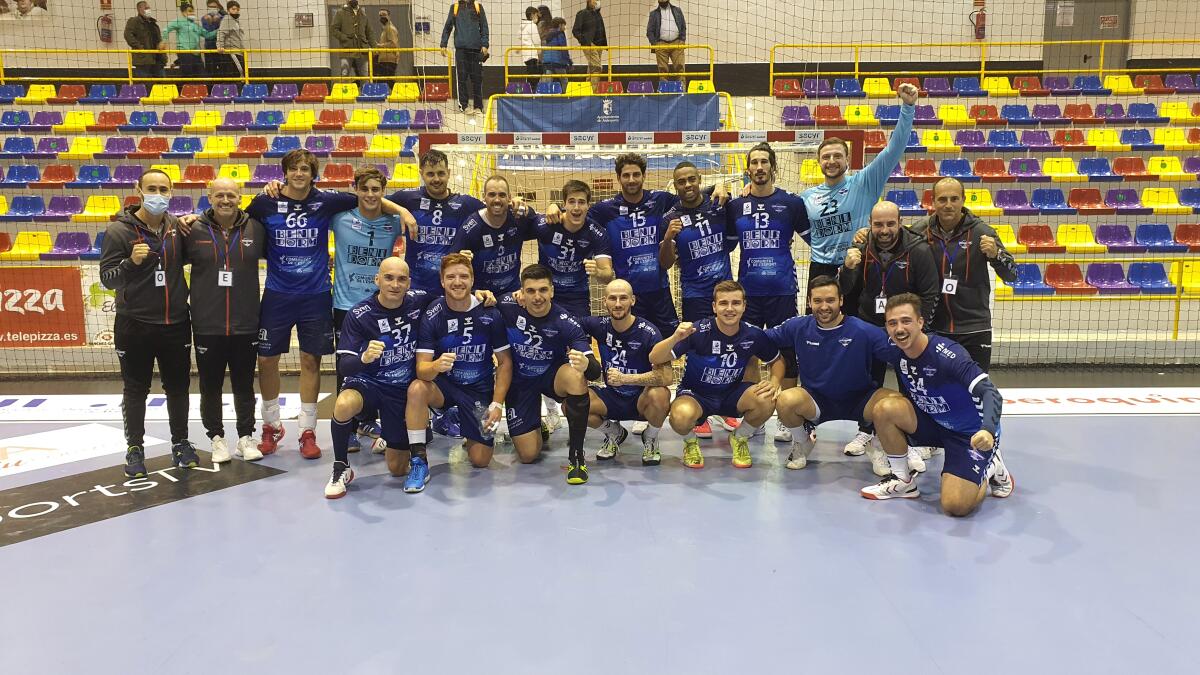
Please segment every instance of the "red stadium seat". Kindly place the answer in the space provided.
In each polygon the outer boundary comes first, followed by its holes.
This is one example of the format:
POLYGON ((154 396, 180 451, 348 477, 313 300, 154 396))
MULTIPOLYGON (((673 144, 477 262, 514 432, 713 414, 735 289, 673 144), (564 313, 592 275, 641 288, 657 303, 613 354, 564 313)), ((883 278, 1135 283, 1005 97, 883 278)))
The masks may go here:
MULTIPOLYGON (((1188 130, 1187 139, 1188 144, 1200 144, 1200 128, 1192 128, 1188 130)), ((1193 106, 1193 115, 1200 116, 1200 102, 1199 102, 1193 106)))
POLYGON ((444 82, 431 82, 425 82, 421 95, 421 101, 445 101, 449 99, 450 92, 448 84, 444 82))
POLYGON ((174 98, 172 102, 176 104, 194 104, 202 102, 203 99, 208 96, 208 90, 206 85, 202 84, 185 84, 180 92, 179 96, 174 98))
POLYGON ((88 131, 116 131, 119 126, 128 125, 128 119, 125 111, 100 111, 96 120, 96 124, 88 127, 88 131))
POLYGON ((1029 224, 1020 226, 1017 237, 1019 243, 1024 244, 1029 252, 1050 253, 1066 253, 1065 245, 1058 244, 1050 227, 1046 225, 1029 224))
POLYGON ((1156 176, 1151 175, 1148 171, 1143 158, 1139 157, 1118 157, 1113 162, 1113 172, 1118 175, 1123 177, 1125 181, 1138 180, 1155 180, 1156 176))
POLYGON ((86 89, 84 85, 72 84, 64 84, 59 87, 57 96, 48 98, 47 102, 51 104, 64 104, 68 105, 77 103, 79 99, 86 96, 86 89))
POLYGON ((987 158, 980 158, 975 161, 973 168, 973 172, 982 179, 991 182, 1014 182, 1017 178, 1009 174, 1003 158, 993 157, 987 158))
POLYGON ((349 164, 330 163, 325 166, 321 176, 320 182, 323 187, 348 187, 353 183, 354 167, 349 164))
POLYGON ((842 115, 840 107, 836 105, 816 105, 814 112, 814 119, 818 126, 844 126, 846 123, 842 115))
POLYGON ((774 80, 773 85, 773 96, 777 98, 783 98, 787 99, 800 98, 804 96, 804 92, 798 79, 792 78, 782 78, 774 80))
POLYGON ((919 159, 910 159, 905 162, 904 167, 904 174, 913 182, 935 182, 940 179, 936 165, 933 159, 925 158, 919 159))
POLYGON ((336 149, 331 152, 331 155, 335 157, 361 157, 367 151, 369 144, 367 137, 359 135, 343 135, 338 138, 336 149))
POLYGON ((933 209, 932 205, 933 195, 933 189, 924 189, 921 200, 921 206, 927 210, 932 211, 933 209))
POLYGON ((1073 151, 1084 150, 1095 150, 1094 146, 1087 145, 1084 131, 1079 129, 1060 129, 1055 131, 1053 139, 1053 143, 1062 148, 1069 148, 1073 151))
POLYGON ((145 136, 138 140, 137 153, 131 153, 126 156, 132 159, 137 159, 158 158, 163 153, 169 151, 168 139, 163 136, 145 136))
POLYGON ((40 180, 28 184, 28 188, 39 189, 62 189, 65 183, 74 182, 76 177, 74 168, 70 165, 52 164, 44 167, 40 180))
POLYGON ((864 132, 864 148, 867 150, 877 152, 886 147, 887 142, 887 138, 885 134, 882 130, 870 130, 864 132))
POLYGON ((986 105, 979 104, 970 106, 969 117, 974 120, 977 126, 1000 126, 1007 125, 1007 120, 1001 117, 996 105, 986 105))
POLYGON ((195 164, 184 167, 181 179, 176 185, 185 188, 202 188, 207 186, 207 184, 216 178, 216 168, 211 165, 198 165, 195 164))
POLYGON ((1097 294, 1100 290, 1086 283, 1078 265, 1074 263, 1052 263, 1047 265, 1045 276, 1045 281, 1049 286, 1053 287, 1058 294, 1085 295, 1097 294))
POLYGON ((313 124, 313 130, 318 131, 340 130, 344 127, 348 120, 346 111, 341 109, 323 109, 319 112, 317 122, 313 124))
POLYGON ((598 83, 596 94, 619 94, 624 93, 624 89, 623 84, 619 81, 602 81, 598 83))
POLYGON ((901 84, 911 84, 917 87, 921 95, 923 96, 927 93, 922 86, 919 78, 913 77, 898 77, 893 80, 893 89, 898 91, 901 84))
POLYGON ((1177 242, 1188 246, 1190 252, 1200 252, 1200 224, 1194 223, 1181 223, 1176 225, 1175 236, 1177 242))
POLYGON ((325 98, 329 96, 329 91, 327 85, 323 83, 305 83, 300 94, 293 101, 298 102, 323 103, 325 98))
POLYGON ((1092 106, 1086 103, 1071 103, 1065 105, 1063 116, 1076 124, 1083 124, 1087 125, 1104 123, 1104 120, 1095 116, 1092 106))
POLYGON ((1144 93, 1149 95, 1173 94, 1175 89, 1165 86, 1161 76, 1156 74, 1143 74, 1134 76, 1134 87, 1143 89, 1144 93))
POLYGON ((1043 88, 1038 76, 1016 76, 1014 79, 1014 87, 1024 96, 1049 96, 1049 91, 1043 88))
POLYGON ((231 158, 260 158, 268 149, 268 144, 265 136, 243 136, 239 138, 237 148, 229 154, 231 158))
POLYGON ((1078 210, 1080 214, 1106 215, 1115 214, 1115 209, 1111 208, 1106 205, 1100 190, 1093 188, 1075 188, 1070 191, 1068 202, 1069 206, 1078 210))

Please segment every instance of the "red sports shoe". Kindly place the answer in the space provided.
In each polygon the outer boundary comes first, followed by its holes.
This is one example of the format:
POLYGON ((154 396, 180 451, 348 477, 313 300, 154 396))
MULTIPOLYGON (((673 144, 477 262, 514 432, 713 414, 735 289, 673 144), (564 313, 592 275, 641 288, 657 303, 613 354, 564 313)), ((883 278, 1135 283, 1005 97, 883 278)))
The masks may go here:
POLYGON ((706 418, 702 423, 694 428, 694 432, 698 438, 711 439, 712 437, 712 430, 709 422, 706 418))
POLYGON ((272 454, 277 451, 279 441, 284 435, 284 430, 281 424, 278 428, 264 422, 262 429, 262 440, 257 446, 260 452, 264 455, 272 454))
POLYGON ((320 448, 317 444, 314 431, 310 429, 306 429, 300 434, 299 444, 300 454, 306 459, 317 459, 321 457, 322 452, 320 448))
POLYGON ((727 432, 733 432, 740 426, 741 420, 737 418, 729 417, 711 416, 709 419, 716 422, 718 424, 727 432))

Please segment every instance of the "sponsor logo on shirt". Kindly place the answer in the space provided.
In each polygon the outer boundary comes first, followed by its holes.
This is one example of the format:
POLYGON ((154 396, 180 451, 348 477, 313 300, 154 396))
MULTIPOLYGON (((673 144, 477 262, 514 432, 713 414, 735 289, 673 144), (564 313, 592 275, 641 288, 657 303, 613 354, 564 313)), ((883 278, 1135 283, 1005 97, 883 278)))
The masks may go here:
POLYGON ((852 338, 841 338, 840 340, 839 338, 839 343, 844 347, 846 347, 850 345, 852 341, 852 338))
POLYGON ((936 346, 936 353, 950 359, 955 359, 956 355, 943 343, 938 343, 936 346))

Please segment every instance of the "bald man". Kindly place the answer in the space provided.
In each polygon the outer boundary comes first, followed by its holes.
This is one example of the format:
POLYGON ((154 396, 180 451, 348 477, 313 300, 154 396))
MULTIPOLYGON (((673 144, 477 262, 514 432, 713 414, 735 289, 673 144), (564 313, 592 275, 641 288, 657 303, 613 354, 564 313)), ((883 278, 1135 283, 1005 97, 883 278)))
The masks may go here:
POLYGON ((257 356, 260 291, 258 267, 265 250, 264 226, 240 209, 241 187, 231 179, 221 178, 209 183, 208 195, 211 206, 192 226, 185 239, 184 257, 191 265, 191 314, 201 398, 201 417, 210 441, 213 463, 229 462, 232 458, 222 423, 222 393, 227 369, 233 394, 238 440, 231 454, 251 462, 263 456, 252 437, 255 421, 254 375, 257 356))

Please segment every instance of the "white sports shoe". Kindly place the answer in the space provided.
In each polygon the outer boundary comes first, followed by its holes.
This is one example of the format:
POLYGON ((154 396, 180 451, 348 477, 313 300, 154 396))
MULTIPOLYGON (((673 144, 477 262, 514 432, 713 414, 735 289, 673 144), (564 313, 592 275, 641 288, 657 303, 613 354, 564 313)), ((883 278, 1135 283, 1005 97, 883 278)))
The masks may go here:
POLYGON ((229 463, 232 459, 226 443, 223 437, 218 436, 211 439, 211 448, 212 460, 214 464, 229 463))
POLYGON ((930 446, 917 446, 915 449, 918 451, 919 455, 922 460, 930 460, 933 454, 938 448, 930 446))
POLYGON ((870 443, 865 446, 865 453, 870 461, 872 466, 873 473, 878 476, 883 477, 890 475, 892 472, 886 453, 875 443, 870 443))
POLYGON ((648 422, 642 421, 638 421, 633 424, 630 430, 633 434, 638 435, 642 434, 648 427, 648 422))
POLYGON ((792 443, 794 440, 791 431, 781 422, 777 420, 777 429, 773 440, 778 443, 792 443))
POLYGON ((352 481, 354 477, 354 471, 347 465, 335 461, 334 466, 330 480, 325 487, 325 497, 328 499, 336 499, 345 495, 347 491, 347 487, 352 481))
POLYGON ((374 454, 384 454, 387 447, 387 442, 381 437, 374 439, 371 446, 371 452, 374 454))
POLYGON ((907 451, 908 462, 911 470, 921 473, 926 472, 926 464, 919 448, 910 446, 907 451))
POLYGON ((992 496, 999 498, 1005 498, 1011 495, 1015 487, 1015 482, 1011 474, 1007 469, 1000 452, 998 446, 994 451, 991 465, 989 468, 989 485, 992 496))
POLYGON ((543 419, 551 434, 552 433, 563 426, 563 421, 560 412, 558 404, 547 399, 546 406, 546 413, 543 419))
POLYGON ((843 448, 843 453, 848 456, 859 456, 863 455, 869 445, 875 437, 873 434, 861 431, 843 448))
POLYGON ((263 453, 258 449, 258 445, 252 436, 247 435, 239 438, 234 451, 235 456, 246 461, 257 461, 263 459, 263 453))
POLYGON ((875 500, 881 500, 897 498, 918 498, 920 494, 915 479, 915 473, 909 475, 908 481, 904 481, 892 474, 887 475, 883 480, 876 484, 865 487, 860 490, 860 494, 865 498, 875 500))

